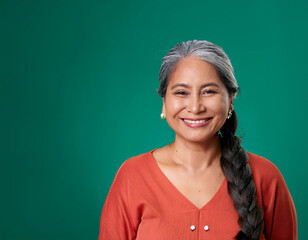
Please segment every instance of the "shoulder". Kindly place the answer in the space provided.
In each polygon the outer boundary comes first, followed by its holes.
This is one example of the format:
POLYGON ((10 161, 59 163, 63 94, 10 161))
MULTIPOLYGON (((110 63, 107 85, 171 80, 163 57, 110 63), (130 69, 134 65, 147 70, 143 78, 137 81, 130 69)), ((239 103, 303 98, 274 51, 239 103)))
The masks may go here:
POLYGON ((286 183, 279 169, 271 162, 265 158, 252 153, 248 153, 248 162, 250 166, 252 174, 253 180, 254 180, 257 192, 264 198, 266 196, 273 196, 278 193, 282 191, 287 191, 286 183))
POLYGON ((117 171, 115 175, 111 185, 110 192, 122 192, 121 194, 127 190, 128 191, 132 191, 132 190, 136 184, 140 184, 144 178, 146 178, 147 174, 145 170, 146 169, 148 169, 147 165, 149 165, 151 161, 150 160, 151 152, 146 152, 148 153, 143 153, 139 155, 129 158, 123 162, 117 171))
POLYGON ((274 180, 279 181, 283 180, 282 174, 279 170, 272 162, 265 158, 261 156, 248 152, 247 151, 248 158, 248 162, 250 166, 252 173, 253 176, 255 180, 268 181, 272 181, 274 180))
POLYGON ((142 170, 146 169, 149 165, 151 161, 151 159, 152 151, 144 153, 131 157, 124 161, 121 165, 117 172, 116 177, 116 178, 123 177, 132 177, 132 176, 136 177, 137 174, 139 174, 143 172, 142 170))
POLYGON ((271 162, 265 158, 252 153, 248 153, 248 162, 250 166, 258 197, 261 201, 263 205, 267 205, 271 201, 279 197, 285 198, 289 194, 286 183, 281 173, 277 167, 271 162))

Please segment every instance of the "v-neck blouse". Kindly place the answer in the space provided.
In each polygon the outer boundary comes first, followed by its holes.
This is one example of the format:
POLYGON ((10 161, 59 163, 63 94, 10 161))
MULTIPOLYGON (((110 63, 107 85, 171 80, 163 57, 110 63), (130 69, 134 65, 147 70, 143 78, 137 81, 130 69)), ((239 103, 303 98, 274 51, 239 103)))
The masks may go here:
MULTIPOLYGON (((200 210, 189 200, 172 184, 159 167, 152 154, 155 149, 149 152, 133 157, 125 161, 119 169, 114 179, 103 207, 100 224, 99 240, 186 240, 210 239, 215 240, 232 240, 240 230, 238 222, 238 215, 233 205, 233 201, 228 193, 226 177, 215 194, 200 210)), ((264 233, 260 239, 274 240, 278 239, 293 240, 297 239, 297 222, 294 204, 281 173, 269 160, 248 152, 249 162, 256 187, 258 202, 264 213, 264 233)))
POLYGON ((150 152, 149 160, 152 165, 151 168, 154 172, 155 170, 158 177, 159 176, 164 185, 170 190, 168 191, 172 191, 175 197, 179 198, 179 201, 182 201, 184 205, 189 205, 197 210, 200 210, 211 207, 212 202, 215 202, 215 199, 220 195, 223 190, 224 186, 226 189, 227 185, 227 180, 225 176, 224 179, 220 186, 212 198, 202 207, 200 209, 196 206, 180 192, 166 176, 162 171, 158 165, 152 154, 155 149, 150 152))

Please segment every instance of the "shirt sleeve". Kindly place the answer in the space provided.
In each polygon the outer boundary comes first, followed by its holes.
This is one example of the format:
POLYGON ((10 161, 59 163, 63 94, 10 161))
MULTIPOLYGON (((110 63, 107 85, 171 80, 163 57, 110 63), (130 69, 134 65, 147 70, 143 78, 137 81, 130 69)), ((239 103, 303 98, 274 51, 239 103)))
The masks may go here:
POLYGON ((274 166, 270 169, 271 173, 271 179, 268 179, 267 183, 264 183, 262 187, 265 194, 263 194, 264 224, 266 239, 269 240, 297 240, 297 218, 294 203, 288 189, 283 177, 277 168, 274 166))
POLYGON ((112 184, 104 204, 101 216, 100 225, 99 236, 99 240, 132 240, 136 238, 137 229, 140 222, 137 209, 134 205, 134 197, 133 188, 131 180, 132 176, 130 175, 128 170, 124 163, 120 168, 117 173, 112 184))

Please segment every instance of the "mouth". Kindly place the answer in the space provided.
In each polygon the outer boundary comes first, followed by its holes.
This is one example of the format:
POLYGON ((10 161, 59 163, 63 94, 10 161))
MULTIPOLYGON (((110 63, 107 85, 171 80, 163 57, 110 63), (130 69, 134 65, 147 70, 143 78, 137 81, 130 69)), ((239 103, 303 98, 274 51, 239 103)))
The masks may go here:
POLYGON ((196 119, 188 118, 181 118, 181 119, 184 123, 186 126, 194 128, 199 127, 201 127, 206 125, 213 119, 210 117, 208 118, 200 118, 196 119))

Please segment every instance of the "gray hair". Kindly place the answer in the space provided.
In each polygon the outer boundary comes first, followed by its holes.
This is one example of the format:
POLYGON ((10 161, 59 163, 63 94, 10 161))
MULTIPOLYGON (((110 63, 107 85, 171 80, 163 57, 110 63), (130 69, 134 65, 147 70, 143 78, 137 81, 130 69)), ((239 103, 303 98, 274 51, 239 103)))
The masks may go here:
POLYGON ((230 60, 222 48, 207 41, 202 41, 195 40, 191 41, 183 42, 178 44, 169 51, 163 59, 160 70, 159 79, 160 83, 160 87, 157 91, 161 97, 165 97, 166 92, 170 75, 174 71, 176 66, 179 61, 188 56, 194 56, 202 60, 206 61, 210 63, 215 67, 219 74, 220 78, 225 85, 228 91, 229 95, 233 98, 239 90, 237 82, 234 75, 234 71, 232 66, 230 60))

